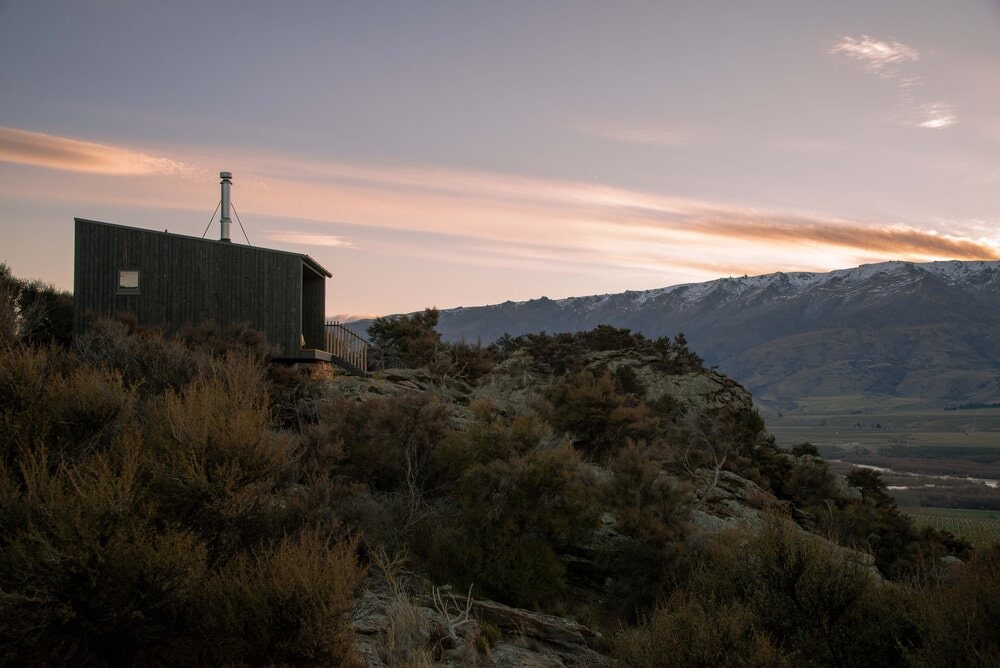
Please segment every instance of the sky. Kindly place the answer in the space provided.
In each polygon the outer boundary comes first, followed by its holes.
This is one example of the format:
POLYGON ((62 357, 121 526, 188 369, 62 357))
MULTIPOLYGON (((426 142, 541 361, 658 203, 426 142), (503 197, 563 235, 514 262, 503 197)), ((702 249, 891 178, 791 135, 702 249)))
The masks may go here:
MULTIPOLYGON (((96 0, 0 0, 0 258, 18 275, 72 289, 74 216, 195 236, 218 238, 219 171, 233 172, 233 204, 251 244, 309 254, 335 275, 327 284, 327 314, 358 316, 657 288, 727 276, 785 271, 823 271, 888 260, 1000 259, 1000 3, 996 0, 697 1, 315 2, 96 0)), ((233 241, 246 242, 234 223, 233 241)))

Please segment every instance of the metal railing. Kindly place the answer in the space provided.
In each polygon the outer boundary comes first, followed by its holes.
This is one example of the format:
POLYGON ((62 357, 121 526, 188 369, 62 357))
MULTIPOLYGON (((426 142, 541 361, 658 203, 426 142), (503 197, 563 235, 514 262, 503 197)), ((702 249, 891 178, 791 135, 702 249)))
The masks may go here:
POLYGON ((345 327, 342 323, 334 321, 327 321, 324 328, 324 347, 325 351, 351 364, 367 374, 368 368, 368 342, 362 337, 345 327))

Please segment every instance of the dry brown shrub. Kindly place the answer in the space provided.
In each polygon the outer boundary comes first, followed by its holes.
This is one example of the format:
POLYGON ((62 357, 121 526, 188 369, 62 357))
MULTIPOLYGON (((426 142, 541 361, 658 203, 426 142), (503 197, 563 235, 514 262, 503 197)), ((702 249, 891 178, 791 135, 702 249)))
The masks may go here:
POLYGON ((641 626, 625 631, 614 640, 613 654, 623 668, 657 668, 670 665, 716 667, 734 666, 767 668, 792 665, 768 634, 757 627, 752 611, 739 601, 720 603, 710 599, 705 600, 687 593, 678 592, 654 612, 650 620, 641 626))
POLYGON ((58 464, 62 457, 78 458, 92 451, 106 448, 114 436, 122 430, 132 413, 133 393, 125 388, 119 373, 78 364, 71 354, 55 348, 22 347, 11 350, 0 358, 0 442, 5 460, 13 465, 22 449, 46 446, 53 464, 58 464))
POLYGON ((275 493, 287 480, 286 475, 294 466, 292 455, 295 445, 291 436, 271 431, 268 401, 262 365, 256 358, 230 354, 222 358, 210 360, 199 377, 180 392, 170 392, 150 404, 143 431, 151 483, 165 515, 193 529, 220 548, 234 541, 252 539, 260 529, 269 508, 276 502, 275 493))
POLYGON ((355 590, 363 574, 356 561, 356 540, 333 542, 324 532, 314 528, 284 539, 274 546, 239 555, 208 579, 203 592, 198 633, 204 638, 205 663, 266 665, 279 664, 354 666, 359 665, 353 649, 353 636, 347 614, 353 607, 355 590))

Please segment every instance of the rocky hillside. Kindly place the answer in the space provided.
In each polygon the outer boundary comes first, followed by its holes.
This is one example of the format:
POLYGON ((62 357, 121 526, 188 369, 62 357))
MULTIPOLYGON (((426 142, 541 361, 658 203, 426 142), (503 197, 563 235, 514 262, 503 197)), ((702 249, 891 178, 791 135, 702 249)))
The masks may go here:
POLYGON ((977 552, 946 534, 914 527, 895 507, 877 473, 833 474, 810 446, 776 449, 743 386, 703 364, 682 339, 650 339, 608 326, 573 335, 510 338, 491 350, 440 342, 430 313, 381 326, 377 360, 405 364, 360 379, 269 363, 267 342, 253 332, 205 327, 173 340, 127 321, 100 321, 71 347, 13 342, 0 350, 0 665, 37 665, 624 666, 702 665, 785 666, 945 665, 953 656, 974 656, 996 666, 1000 550, 977 552))
MULTIPOLYGON (((467 468, 446 502, 447 513, 476 513, 474 533, 448 538, 464 546, 447 567, 434 566, 428 546, 441 538, 437 529, 423 530, 417 543, 410 543, 408 569, 383 554, 375 554, 375 571, 355 609, 353 625, 357 646, 367 666, 393 666, 402 660, 445 665, 522 666, 606 666, 620 653, 608 624, 651 607, 670 581, 690 569, 681 555, 719 541, 760 541, 783 540, 810 546, 861 581, 878 582, 909 558, 886 549, 881 555, 857 548, 876 528, 861 516, 898 517, 885 496, 882 511, 864 484, 832 474, 812 451, 788 452, 777 449, 753 409, 753 398, 742 386, 716 370, 703 368, 681 343, 648 341, 608 327, 573 337, 527 337, 510 343, 493 367, 473 379, 461 377, 453 360, 436 359, 428 368, 382 370, 369 378, 337 377, 325 382, 324 392, 376 413, 387 403, 431 397, 447 406, 451 443, 463 443, 464 455, 438 444, 467 468), (524 554, 514 563, 488 556, 475 557, 470 572, 458 566, 482 539, 494 550, 516 552, 527 535, 535 559, 548 552, 556 562, 535 564, 524 554), (572 508, 574 528, 568 534, 550 533, 552 517, 572 508), (541 598, 518 588, 540 576, 557 585, 541 598), (591 511, 580 510, 576 482, 593 491, 591 511), (508 450, 512 431, 533 442, 531 451, 508 450), (545 452, 559 452, 560 464, 534 469, 545 452), (819 538, 816 532, 841 535, 844 547, 819 538), (560 441, 569 441, 573 450, 560 450, 560 441)), ((431 503, 430 515, 443 509, 431 503)))
POLYGON ((488 343, 507 333, 582 331, 603 323, 628 328, 651 337, 672 336, 681 331, 705 359, 749 387, 760 404, 785 408, 808 396, 881 395, 918 397, 932 403, 991 402, 1000 398, 1000 262, 951 262, 924 263, 889 262, 824 273, 785 273, 730 278, 647 291, 554 300, 543 298, 530 301, 442 311, 438 328, 444 339, 488 343))

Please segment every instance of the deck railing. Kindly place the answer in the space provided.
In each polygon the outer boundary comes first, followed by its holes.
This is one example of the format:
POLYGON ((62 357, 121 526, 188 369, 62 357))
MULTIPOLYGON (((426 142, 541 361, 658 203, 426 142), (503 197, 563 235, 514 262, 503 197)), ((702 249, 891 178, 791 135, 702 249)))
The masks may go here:
POLYGON ((325 323, 324 337, 325 351, 351 364, 367 374, 368 368, 368 342, 362 337, 352 331, 339 322, 329 321, 325 323))

